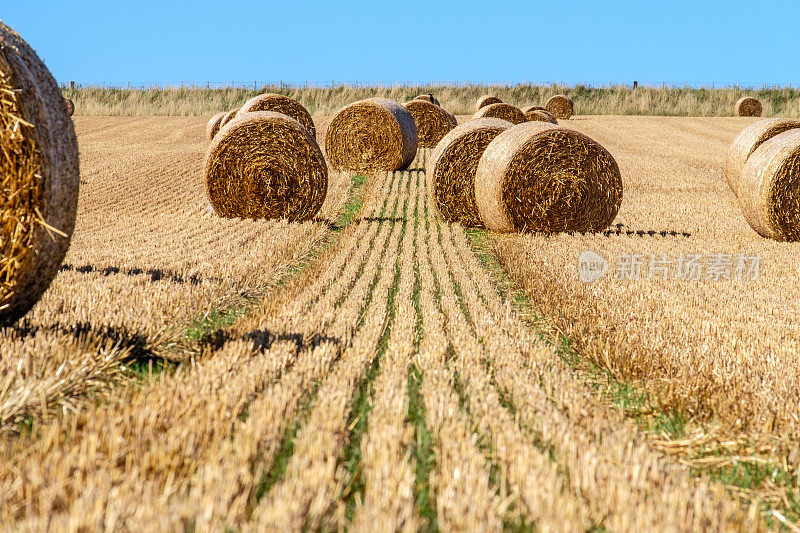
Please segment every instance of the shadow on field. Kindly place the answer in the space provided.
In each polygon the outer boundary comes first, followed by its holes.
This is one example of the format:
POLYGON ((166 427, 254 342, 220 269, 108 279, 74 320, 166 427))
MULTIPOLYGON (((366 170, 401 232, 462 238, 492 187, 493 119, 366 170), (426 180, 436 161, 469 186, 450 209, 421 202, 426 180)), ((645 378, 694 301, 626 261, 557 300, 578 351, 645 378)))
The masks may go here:
POLYGON ((134 361, 146 362, 151 359, 159 359, 152 350, 152 346, 145 335, 133 332, 124 327, 106 326, 96 326, 87 322, 81 322, 73 324, 63 324, 59 322, 45 325, 31 325, 24 319, 10 328, 13 336, 17 336, 21 339, 33 336, 40 332, 50 333, 55 332, 71 336, 79 343, 83 341, 102 339, 109 341, 103 344, 111 345, 130 349, 130 355, 123 361, 127 362, 134 361))
MULTIPOLYGON (((592 235, 608 237, 617 236, 657 237, 675 237, 688 238, 693 235, 687 231, 669 230, 639 230, 627 229, 623 223, 613 224, 609 229, 599 232, 584 232, 574 231, 564 232, 565 234, 573 236, 576 235, 592 235)), ((539 232, 523 229, 519 233, 535 234, 539 232)), ((554 236, 561 234, 556 232, 549 235, 554 236)))
POLYGON ((627 227, 622 222, 614 225, 609 229, 602 232, 602 235, 607 237, 612 236, 627 236, 650 237, 681 237, 686 238, 691 237, 691 233, 683 231, 671 230, 642 230, 622 229, 627 227))
POLYGON ((407 221, 407 219, 402 217, 361 217, 356 219, 356 221, 371 222, 384 222, 399 223, 407 221))
POLYGON ((149 276, 152 282, 157 282, 163 280, 181 284, 188 284, 194 286, 200 285, 204 279, 216 282, 222 282, 223 280, 219 278, 204 278, 196 274, 186 277, 176 273, 159 269, 153 269, 131 268, 125 269, 113 266, 101 268, 90 265, 77 266, 68 264, 63 264, 58 271, 75 272, 86 274, 91 273, 98 273, 104 276, 120 274, 131 276, 145 275, 149 276))

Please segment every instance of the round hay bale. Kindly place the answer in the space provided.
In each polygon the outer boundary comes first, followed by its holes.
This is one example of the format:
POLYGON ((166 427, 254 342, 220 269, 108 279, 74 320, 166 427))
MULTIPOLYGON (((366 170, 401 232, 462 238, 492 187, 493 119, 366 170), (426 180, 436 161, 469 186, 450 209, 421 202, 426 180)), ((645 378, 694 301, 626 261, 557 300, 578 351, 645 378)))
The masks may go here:
POLYGON ((526 113, 538 110, 543 111, 549 112, 546 107, 540 106, 532 105, 522 109, 523 113, 526 113))
POLYGON ((65 97, 64 100, 67 107, 67 109, 69 116, 73 116, 75 109, 74 102, 70 99, 65 97))
POLYGON ((0 22, 0 302, 0 325, 11 324, 28 312, 39 299, 57 274, 69 245, 75 222, 79 183, 79 166, 77 138, 60 88, 38 56, 16 32, 0 22))
POLYGON ((783 132, 800 127, 800 120, 773 118, 761 120, 750 125, 746 128, 734 139, 729 148, 725 166, 725 173, 727 181, 732 191, 738 196, 738 189, 742 174, 742 169, 750 156, 762 143, 783 132))
POLYGON ((557 124, 555 117, 545 108, 541 106, 529 106, 521 110, 525 114, 527 121, 545 121, 557 124), (544 118, 547 120, 543 120, 542 114, 544 114, 544 118))
POLYGON ((213 115, 207 124, 206 129, 206 134, 208 141, 212 140, 218 131, 219 131, 222 119, 229 113, 224 111, 223 111, 213 115))
POLYGON ((428 93, 430 94, 422 94, 415 97, 414 100, 421 100, 440 106, 440 102, 436 99, 432 93, 428 93))
POLYGON ((220 121, 218 130, 225 126, 229 122, 235 118, 236 118, 238 112, 241 108, 236 108, 224 114, 220 121))
POLYGON ((458 125, 455 116, 437 105, 421 99, 415 99, 403 105, 412 116, 416 126, 418 135, 418 147, 434 148, 442 138, 450 131, 458 125))
POLYGON ((325 137, 325 149, 331 166, 337 170, 374 172, 383 170, 388 171, 402 170, 408 167, 416 155, 418 142, 416 125, 412 116, 407 109, 395 101, 384 98, 371 98, 350 104, 339 110, 330 122, 325 137))
POLYGON ((739 202, 746 220, 759 235, 779 241, 800 241, 800 129, 793 129, 779 134, 761 144, 750 156, 744 166, 739 187, 739 202))
POLYGON ((504 103, 494 103, 483 107, 480 109, 473 115, 473 119, 482 118, 497 118, 511 122, 514 124, 520 124, 526 122, 525 114, 519 109, 512 105, 504 103))
POLYGON ((314 138, 298 121, 281 113, 258 111, 237 117, 220 129, 208 149, 205 162, 205 174, 208 197, 216 213, 224 217, 287 219, 291 221, 309 220, 317 214, 327 194, 328 174, 324 157, 314 138))
POLYGON ((528 122, 501 133, 486 148, 476 171, 475 184, 476 201, 481 218, 488 228, 496 232, 533 231, 550 233, 568 231, 590 232, 603 230, 612 223, 620 207, 623 191, 620 171, 613 157, 599 144, 581 133, 542 122, 528 122))
POLYGON ((493 95, 484 95, 477 100, 476 105, 476 111, 477 111, 486 106, 497 103, 503 103, 501 99, 493 95))
POLYGON ((527 121, 540 121, 549 123, 553 124, 557 124, 557 122, 551 114, 546 111, 535 110, 525 114, 527 121))
POLYGON ((574 111, 574 103, 568 96, 561 94, 550 97, 545 104, 546 110, 552 114, 557 119, 569 119, 572 115, 574 111))
POLYGON ((453 223, 460 223, 467 227, 484 227, 477 208, 475 190, 475 173, 482 154, 491 141, 501 133, 514 126, 509 121, 493 118, 480 118, 458 126, 448 133, 437 146, 428 162, 426 173, 426 182, 427 192, 436 210, 445 221, 453 223))
POLYGON ((742 117, 758 117, 762 115, 762 104, 757 98, 745 96, 738 100, 735 105, 735 115, 742 117))
POLYGON ((298 102, 289 97, 273 93, 265 93, 252 98, 246 101, 238 111, 237 116, 240 116, 247 112, 260 111, 270 111, 282 113, 295 119, 302 125, 308 129, 312 136, 316 136, 316 131, 314 122, 309 112, 298 102))

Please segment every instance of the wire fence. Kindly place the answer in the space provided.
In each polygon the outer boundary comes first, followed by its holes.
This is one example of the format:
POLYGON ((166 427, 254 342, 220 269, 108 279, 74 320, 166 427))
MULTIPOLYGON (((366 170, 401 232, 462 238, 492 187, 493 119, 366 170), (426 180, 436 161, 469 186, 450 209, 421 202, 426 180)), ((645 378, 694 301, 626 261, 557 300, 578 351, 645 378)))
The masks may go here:
POLYGON ((753 85, 741 84, 719 84, 714 82, 701 84, 690 83, 621 81, 599 84, 588 82, 577 83, 557 82, 486 82, 452 81, 419 82, 415 81, 384 83, 353 81, 344 82, 340 81, 291 83, 280 81, 259 81, 209 81, 201 82, 195 81, 136 83, 84 83, 73 81, 61 84, 63 88, 77 89, 134 90, 140 91, 149 90, 221 90, 230 89, 257 90, 268 87, 284 90, 307 89, 332 89, 340 87, 368 89, 388 89, 406 87, 500 87, 506 88, 535 86, 536 87, 580 87, 590 89, 612 89, 616 88, 631 89, 639 88, 656 89, 700 89, 773 90, 794 89, 799 85, 794 83, 753 85))

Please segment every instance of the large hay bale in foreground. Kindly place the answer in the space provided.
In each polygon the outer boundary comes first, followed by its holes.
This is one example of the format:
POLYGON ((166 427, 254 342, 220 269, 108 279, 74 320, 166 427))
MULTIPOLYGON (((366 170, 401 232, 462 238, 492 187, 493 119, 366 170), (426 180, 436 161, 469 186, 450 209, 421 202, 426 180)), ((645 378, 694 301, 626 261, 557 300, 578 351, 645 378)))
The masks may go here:
POLYGON ((757 98, 745 96, 738 100, 735 105, 735 115, 742 117, 760 117, 762 113, 762 104, 757 98))
POLYGON ((497 136, 486 148, 477 168, 475 180, 475 196, 481 218, 489 229, 499 232, 525 231, 552 232, 574 231, 587 232, 604 230, 612 223, 620 207, 623 191, 620 171, 613 157, 599 144, 581 133, 542 122, 529 122, 509 129, 497 136))
POLYGON ((457 121, 454 115, 437 105, 421 99, 415 99, 403 105, 413 117, 417 129, 418 139, 418 146, 430 148, 435 147, 442 138, 450 131, 457 126, 457 121))
POLYGON ((205 162, 205 174, 208 197, 215 212, 224 217, 259 218, 274 219, 283 218, 293 221, 309 220, 316 215, 323 203, 327 192, 328 174, 324 157, 314 138, 298 121, 281 113, 258 111, 237 117, 220 129, 208 149, 205 162))
POLYGON ((11 324, 28 312, 40 298, 58 272, 69 245, 75 222, 79 183, 78 146, 73 124, 58 85, 36 54, 18 34, 0 21, 0 325, 11 324))
POLYGON ((427 93, 429 94, 422 94, 415 97, 414 100, 421 100, 440 106, 440 102, 436 99, 432 93, 427 93))
POLYGON ((739 187, 739 201, 744 216, 753 229, 762 236, 780 241, 800 241, 800 129, 793 129, 779 134, 761 144, 750 156, 744 166, 739 187))
POLYGON ((476 111, 477 111, 486 106, 497 103, 503 103, 499 97, 492 95, 484 95, 477 100, 476 105, 476 111))
POLYGON ((75 109, 74 102, 70 99, 65 97, 64 100, 67 107, 67 109, 69 116, 73 116, 74 114, 75 109))
POLYGON ((775 118, 761 120, 750 125, 746 128, 734 139, 729 148, 726 160, 725 173, 727 181, 734 194, 738 195, 738 190, 743 168, 750 155, 764 142, 779 134, 792 129, 800 128, 800 120, 775 118))
POLYGON ((211 141, 219 130, 223 119, 229 112, 223 111, 218 113, 211 117, 207 124, 206 129, 206 134, 208 141, 211 141))
POLYGON ((494 103, 483 107, 476 112, 473 116, 473 119, 484 118, 497 118, 511 122, 514 124, 520 124, 526 122, 525 114, 519 109, 512 105, 504 103, 494 103))
POLYGON ((316 136, 316 131, 314 122, 309 112, 298 102, 286 96, 273 93, 265 93, 252 98, 246 101, 238 111, 237 116, 240 116, 247 112, 260 111, 270 111, 282 113, 295 119, 309 131, 312 136, 316 136))
POLYGON ((491 141, 501 133, 514 125, 510 122, 494 118, 480 118, 458 126, 447 134, 436 147, 428 163, 426 171, 427 193, 435 208, 446 222, 460 223, 468 227, 484 227, 479 215, 475 197, 475 173, 482 154, 491 141))
POLYGON ((371 98, 349 104, 337 112, 329 124, 325 138, 325 149, 328 160, 334 169, 348 171, 364 171, 369 172, 402 170, 408 167, 416 155, 418 143, 416 126, 413 118, 407 109, 395 101, 384 98, 371 98))
POLYGON ((574 103, 567 95, 559 94, 553 96, 546 101, 545 106, 546 110, 552 114, 557 119, 569 119, 574 112, 574 103))

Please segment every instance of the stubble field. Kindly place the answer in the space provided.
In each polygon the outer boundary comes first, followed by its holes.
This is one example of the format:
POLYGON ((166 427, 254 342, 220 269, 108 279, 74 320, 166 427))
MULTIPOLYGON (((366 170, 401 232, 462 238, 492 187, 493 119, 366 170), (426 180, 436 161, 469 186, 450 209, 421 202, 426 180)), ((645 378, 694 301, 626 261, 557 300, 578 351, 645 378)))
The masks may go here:
MULTIPOLYGON (((785 435, 797 435, 797 330, 791 290, 797 275, 793 245, 765 242, 748 229, 721 174, 728 142, 751 120, 716 118, 577 117, 563 123, 600 141, 620 162, 626 194, 613 235, 498 236, 441 223, 429 208, 425 193, 424 150, 407 171, 367 176, 332 175, 330 195, 318 220, 302 224, 221 220, 208 212, 202 178, 205 118, 163 117, 138 118, 76 117, 83 167, 78 226, 63 270, 34 311, 19 326, 2 331, 0 402, 0 521, 9 528, 180 530, 351 529, 498 530, 748 530, 781 525, 766 509, 796 510, 796 482, 765 478, 750 488, 722 476, 723 468, 753 458, 791 475, 798 459, 785 435), (650 254, 761 255, 761 273, 756 280, 647 279, 650 254), (590 248, 610 261, 607 277, 586 285, 577 278, 578 256, 590 248), (640 280, 615 280, 615 261, 622 252, 648 257, 640 280)), ((324 136, 326 118, 319 119, 318 137, 324 136)))

